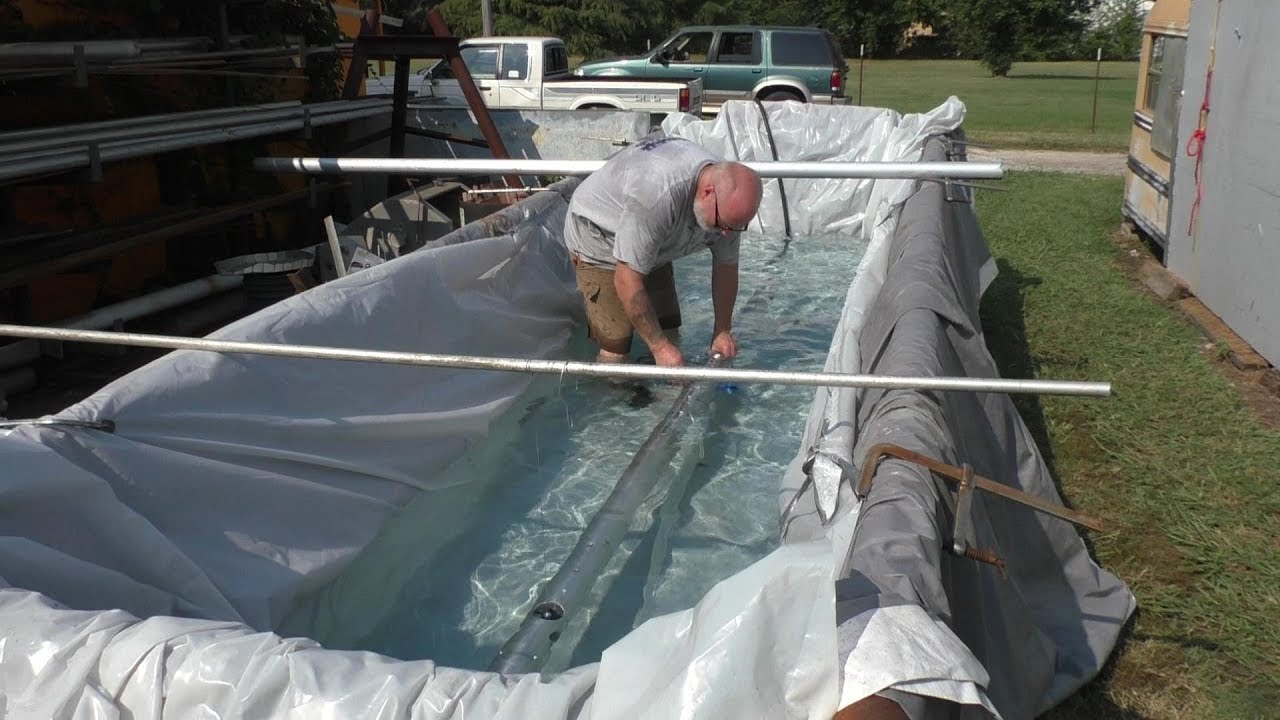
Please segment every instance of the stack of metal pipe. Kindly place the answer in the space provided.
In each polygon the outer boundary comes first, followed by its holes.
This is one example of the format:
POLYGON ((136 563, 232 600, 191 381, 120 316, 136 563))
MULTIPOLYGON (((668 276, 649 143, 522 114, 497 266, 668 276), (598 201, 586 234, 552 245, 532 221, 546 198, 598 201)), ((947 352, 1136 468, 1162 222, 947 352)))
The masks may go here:
POLYGON ((51 173, 89 168, 96 164, 207 145, 285 133, 382 115, 391 112, 392 102, 388 97, 301 104, 297 101, 140 117, 83 124, 50 127, 0 134, 0 183, 51 173))

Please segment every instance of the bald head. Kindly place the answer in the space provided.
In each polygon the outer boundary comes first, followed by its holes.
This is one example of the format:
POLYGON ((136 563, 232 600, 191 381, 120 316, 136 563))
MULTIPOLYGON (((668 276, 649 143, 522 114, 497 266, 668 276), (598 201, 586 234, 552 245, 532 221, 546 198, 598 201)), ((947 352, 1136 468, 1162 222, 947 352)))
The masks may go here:
POLYGON ((736 162, 720 162, 706 167, 699 178, 695 204, 701 223, 708 229, 718 228, 724 230, 745 228, 758 212, 763 190, 762 182, 758 174, 742 163, 736 162))

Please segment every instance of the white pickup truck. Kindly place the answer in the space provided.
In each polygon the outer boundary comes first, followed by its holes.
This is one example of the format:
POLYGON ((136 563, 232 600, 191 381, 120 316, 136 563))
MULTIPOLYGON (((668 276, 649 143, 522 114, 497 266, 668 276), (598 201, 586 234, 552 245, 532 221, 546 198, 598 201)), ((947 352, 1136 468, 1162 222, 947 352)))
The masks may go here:
MULTIPOLYGON (((568 51, 563 41, 553 37, 481 37, 461 41, 461 55, 487 106, 492 109, 544 109, 548 110, 619 109, 661 114, 676 112, 701 113, 703 91, 701 79, 636 79, 624 77, 575 77, 570 72, 568 51)), ((447 105, 465 105, 465 99, 448 63, 435 61, 410 75, 409 92, 419 97, 435 96, 447 105)), ((366 95, 391 95, 395 81, 392 72, 376 76, 376 63, 370 63, 366 84, 366 95)))

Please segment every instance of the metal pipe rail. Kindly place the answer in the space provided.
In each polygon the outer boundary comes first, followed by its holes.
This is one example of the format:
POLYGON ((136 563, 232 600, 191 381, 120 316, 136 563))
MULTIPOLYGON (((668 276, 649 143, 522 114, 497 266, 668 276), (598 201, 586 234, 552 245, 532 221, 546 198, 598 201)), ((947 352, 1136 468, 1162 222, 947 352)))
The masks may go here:
MULTIPOLYGON (((565 626, 600 580, 603 572, 629 529, 642 502, 653 490, 671 461, 673 446, 680 436, 681 421, 689 416, 691 409, 704 403, 713 385, 691 385, 685 387, 636 453, 613 487, 609 495, 583 531, 575 545, 556 573, 541 590, 536 603, 517 631, 500 650, 491 663, 489 670, 503 674, 521 674, 538 671, 545 665, 552 646, 560 636, 565 626)), ((727 362, 717 354, 707 364, 706 369, 722 368, 727 362)))
MULTIPOLYGON (((589 175, 604 165, 604 160, 577 160, 378 158, 265 157, 255 159, 254 165, 259 171, 323 174, 489 175, 589 175)), ((746 162, 748 166, 765 178, 913 179, 949 178, 954 179, 1001 179, 1004 174, 1003 164, 996 163, 935 162, 746 162)))
POLYGON ((818 387, 846 387, 1101 397, 1110 397, 1112 384, 1104 382, 1029 380, 956 377, 915 377, 687 367, 659 367, 644 365, 454 355, 206 339, 149 334, 98 331, 6 324, 0 324, 0 336, 78 342, 313 359, 570 376, 660 380, 683 382, 720 382, 753 383, 818 387))
MULTIPOLYGON (((293 100, 270 103, 234 106, 195 111, 153 114, 99 121, 33 128, 6 132, 0 135, 0 148, 36 139, 97 132, 104 133, 114 128, 127 128, 162 125, 212 117, 225 117, 291 107, 299 108, 303 105, 300 101, 293 100)), ((105 139, 112 137, 108 134, 105 139)))
MULTIPOLYGON (((109 162, 197 147, 303 130, 309 124, 316 127, 383 115, 391 111, 391 103, 387 103, 350 111, 319 114, 307 118, 301 115, 286 119, 247 125, 222 127, 211 130, 169 135, 160 135, 154 138, 102 144, 98 154, 98 162, 109 162)), ((28 176, 92 167, 94 160, 89 148, 66 151, 58 150, 17 160, 0 157, 0 182, 9 181, 28 176)))
POLYGON ((199 117, 183 117, 169 121, 150 122, 136 121, 119 124, 114 120, 103 123, 106 127, 86 126, 58 128, 63 131, 45 135, 41 137, 15 138, 8 134, 0 135, 0 156, 23 156, 43 154, 94 144, 118 146, 129 140, 179 134, 246 126, 276 120, 301 119, 309 112, 313 120, 324 115, 376 108, 390 108, 390 99, 372 99, 318 103, 308 105, 290 104, 278 107, 264 106, 247 106, 238 108, 236 113, 220 112, 199 117))

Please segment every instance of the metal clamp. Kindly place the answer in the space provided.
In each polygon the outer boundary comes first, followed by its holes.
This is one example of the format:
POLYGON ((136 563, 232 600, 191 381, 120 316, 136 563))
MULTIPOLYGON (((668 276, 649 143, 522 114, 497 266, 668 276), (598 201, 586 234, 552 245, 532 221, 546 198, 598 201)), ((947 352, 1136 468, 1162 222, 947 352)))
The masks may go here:
POLYGON ((967 464, 956 467, 900 446, 886 443, 870 447, 855 491, 858 497, 866 500, 880 462, 889 457, 920 465, 945 479, 958 485, 951 553, 995 566, 1005 576, 1005 561, 992 551, 969 546, 966 539, 971 523, 971 505, 973 492, 979 489, 1027 506, 1035 510, 1099 532, 1104 531, 1104 525, 1099 521, 1084 514, 975 474, 971 466, 967 464))

